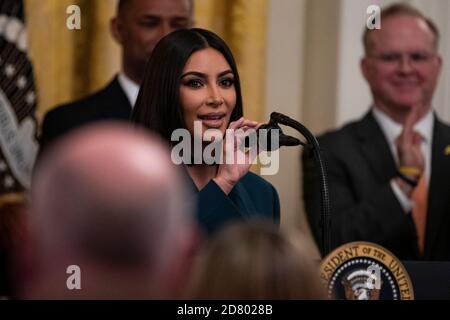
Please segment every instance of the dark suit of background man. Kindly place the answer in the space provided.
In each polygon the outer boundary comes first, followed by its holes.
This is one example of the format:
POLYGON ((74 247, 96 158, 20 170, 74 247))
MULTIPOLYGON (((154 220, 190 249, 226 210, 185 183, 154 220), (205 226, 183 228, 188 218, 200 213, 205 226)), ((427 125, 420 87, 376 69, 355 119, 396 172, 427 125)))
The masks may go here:
POLYGON ((193 0, 120 0, 118 4, 117 16, 111 20, 111 31, 113 36, 122 48, 122 69, 105 88, 83 99, 54 108, 45 115, 42 128, 41 143, 41 150, 54 140, 69 131, 82 125, 95 121, 110 119, 119 119, 128 120, 133 106, 137 97, 139 86, 143 77, 145 63, 157 42, 165 35, 177 29, 190 27, 192 23, 193 0))
MULTIPOLYGON (((414 8, 402 5, 395 5, 381 12, 381 30, 366 30, 364 37, 365 55, 361 62, 362 72, 371 89, 373 100, 373 107, 361 120, 351 123, 336 131, 327 133, 318 138, 328 167, 332 213, 332 230, 333 248, 346 242, 362 240, 378 243, 390 250, 401 259, 450 260, 450 127, 439 120, 432 110, 431 103, 442 63, 441 58, 437 52, 439 35, 435 25, 414 8), (398 171, 404 172, 402 178, 398 171)), ((320 239, 321 231, 319 225, 320 196, 317 185, 317 174, 311 158, 304 154, 304 198, 309 221, 316 239, 320 239)))

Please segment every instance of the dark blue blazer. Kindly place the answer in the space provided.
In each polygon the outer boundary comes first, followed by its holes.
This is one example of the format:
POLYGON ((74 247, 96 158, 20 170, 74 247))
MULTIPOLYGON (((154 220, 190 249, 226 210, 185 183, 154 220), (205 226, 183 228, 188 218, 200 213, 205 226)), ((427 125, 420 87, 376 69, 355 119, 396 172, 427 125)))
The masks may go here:
POLYGON ((275 188, 268 182, 256 174, 249 172, 239 180, 230 193, 227 196, 212 179, 204 188, 199 191, 196 187, 193 181, 189 179, 192 184, 192 190, 196 193, 197 199, 197 219, 202 229, 209 235, 215 232, 229 222, 241 219, 257 218, 266 219, 278 224, 280 220, 280 206, 278 194, 275 188))
POLYGON ((123 120, 128 121, 131 113, 132 107, 125 93, 119 83, 116 76, 106 87, 82 99, 63 105, 54 108, 47 113, 44 118, 42 128, 42 133, 40 139, 40 152, 56 139, 81 126, 90 123, 103 120, 123 120))
MULTIPOLYGON (((333 247, 352 241, 367 241, 374 242, 388 249, 402 260, 450 260, 450 155, 448 151, 450 147, 450 127, 435 117, 431 156, 431 174, 428 192, 428 208, 424 254, 419 256, 415 226, 410 214, 404 212, 390 185, 390 180, 396 176, 397 168, 386 138, 370 111, 361 120, 350 123, 341 129, 324 134, 318 138, 327 168, 330 190, 332 235, 333 247)), ((303 157, 304 197, 306 210, 313 234, 319 243, 321 238, 320 215, 320 193, 318 175, 313 159, 304 153, 303 157)))

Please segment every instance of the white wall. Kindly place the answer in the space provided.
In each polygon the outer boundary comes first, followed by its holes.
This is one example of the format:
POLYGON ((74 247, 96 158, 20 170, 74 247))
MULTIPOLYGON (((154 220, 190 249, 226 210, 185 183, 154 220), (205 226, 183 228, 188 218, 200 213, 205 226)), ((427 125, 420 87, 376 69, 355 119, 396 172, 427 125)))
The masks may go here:
MULTIPOLYGON (((275 111, 283 113, 295 119, 301 119, 303 61, 303 50, 305 23, 305 0, 271 0, 270 4, 268 25, 267 56, 268 61, 266 83, 266 119, 269 119, 270 112, 275 111)), ((300 204, 300 148, 281 148, 280 153, 280 169, 278 174, 273 176, 264 176, 264 178, 272 182, 279 192, 282 209, 282 226, 290 225, 293 221, 305 225, 299 221, 302 208, 300 204)))

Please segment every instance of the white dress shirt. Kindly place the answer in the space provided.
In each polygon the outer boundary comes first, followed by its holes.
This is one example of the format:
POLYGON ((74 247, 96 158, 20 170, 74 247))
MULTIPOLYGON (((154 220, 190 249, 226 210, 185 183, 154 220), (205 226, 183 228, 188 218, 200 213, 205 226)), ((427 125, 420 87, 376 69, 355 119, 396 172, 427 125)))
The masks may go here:
MULTIPOLYGON (((431 110, 414 125, 414 131, 418 132, 422 137, 421 149, 425 158, 425 171, 424 173, 428 182, 431 174, 431 160, 432 138, 434 123, 434 118, 433 113, 431 110)), ((397 148, 395 142, 400 135, 403 129, 403 125, 398 123, 393 120, 386 114, 378 108, 374 107, 372 109, 374 117, 384 134, 387 140, 393 156, 398 167, 398 157, 397 148)), ((414 205, 410 199, 406 195, 394 181, 393 178, 390 183, 394 193, 399 201, 403 209, 406 213, 410 212, 414 205)))
POLYGON ((136 102, 139 91, 139 85, 137 84, 123 73, 124 72, 120 72, 118 76, 118 79, 119 83, 124 91, 133 109, 136 102))

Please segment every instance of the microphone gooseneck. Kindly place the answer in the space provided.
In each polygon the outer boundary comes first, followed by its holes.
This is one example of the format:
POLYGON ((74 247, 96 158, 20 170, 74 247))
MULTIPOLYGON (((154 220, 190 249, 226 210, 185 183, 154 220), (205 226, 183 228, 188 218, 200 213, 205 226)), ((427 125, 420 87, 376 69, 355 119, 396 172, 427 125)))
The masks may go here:
MULTIPOLYGON (((269 123, 260 126, 257 130, 266 129, 267 139, 261 139, 265 141, 257 141, 261 149, 267 151, 273 151, 271 147, 270 134, 270 130, 279 130, 279 147, 284 146, 294 146, 301 145, 309 151, 313 152, 314 159, 317 165, 319 170, 321 197, 321 220, 320 225, 322 232, 321 252, 325 255, 330 252, 331 244, 331 209, 330 205, 328 181, 326 171, 326 167, 321 155, 320 145, 314 135, 304 126, 299 122, 283 114, 276 112, 271 113, 269 123), (294 137, 284 134, 279 125, 280 124, 288 126, 299 132, 306 139, 306 143, 305 143, 294 137)), ((248 144, 248 140, 246 139, 246 144, 248 144)))

